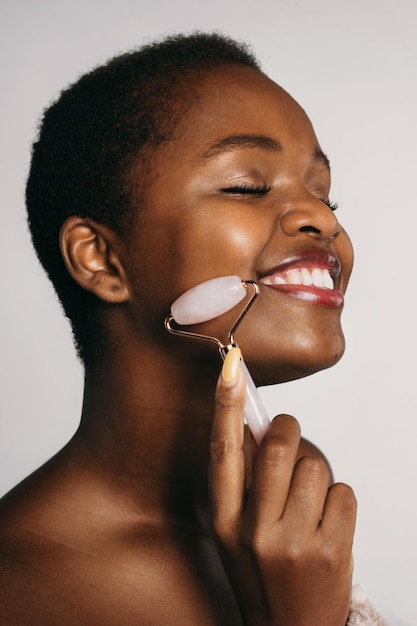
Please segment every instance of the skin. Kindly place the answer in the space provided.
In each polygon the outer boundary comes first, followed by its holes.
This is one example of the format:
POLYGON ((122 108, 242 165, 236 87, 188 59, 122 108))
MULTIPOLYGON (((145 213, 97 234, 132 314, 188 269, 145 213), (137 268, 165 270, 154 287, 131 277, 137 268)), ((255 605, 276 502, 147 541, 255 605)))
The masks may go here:
MULTIPOLYGON (((332 485, 329 467, 318 449, 301 439, 296 419, 284 415, 274 420, 258 451, 253 449, 254 468, 248 495, 244 496, 248 468, 244 448, 243 410, 244 386, 238 374, 230 381, 218 380, 219 356, 210 344, 170 336, 162 325, 173 301, 188 288, 215 276, 233 274, 256 281, 287 257, 313 248, 336 254, 342 265, 336 287, 345 291, 353 263, 350 241, 327 204, 330 184, 329 171, 308 118, 291 96, 259 72, 239 65, 226 65, 199 77, 198 98, 180 124, 173 138, 154 154, 136 225, 124 240, 104 226, 73 216, 61 228, 61 250, 69 272, 83 286, 111 305, 102 313, 112 357, 86 373, 81 426, 72 440, 59 454, 2 500, 0 529, 1 563, 0 622, 15 624, 166 624, 173 618, 182 625, 341 625, 346 623, 352 572, 351 550, 355 510, 354 495, 346 485, 332 485), (268 137, 281 145, 281 150, 250 145, 217 146, 223 138, 241 134, 268 137), (240 184, 271 188, 259 194, 235 192, 240 184)), ((341 308, 316 305, 260 284, 261 295, 238 331, 237 340, 258 384, 270 384, 300 377, 334 364, 343 354, 344 341, 340 323, 341 308)), ((201 325, 201 331, 224 337, 234 313, 201 325)))

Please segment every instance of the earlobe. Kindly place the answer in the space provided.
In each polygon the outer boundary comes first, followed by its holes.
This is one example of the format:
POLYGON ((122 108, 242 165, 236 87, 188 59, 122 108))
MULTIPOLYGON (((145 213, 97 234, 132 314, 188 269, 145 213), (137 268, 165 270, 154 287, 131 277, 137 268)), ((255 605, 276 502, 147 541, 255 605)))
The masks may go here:
POLYGON ((60 233, 60 249, 66 266, 73 279, 83 288, 93 293, 102 300, 112 303, 120 303, 129 300, 129 289, 123 265, 116 249, 116 243, 117 235, 107 227, 94 221, 77 216, 71 216, 62 225, 60 233))

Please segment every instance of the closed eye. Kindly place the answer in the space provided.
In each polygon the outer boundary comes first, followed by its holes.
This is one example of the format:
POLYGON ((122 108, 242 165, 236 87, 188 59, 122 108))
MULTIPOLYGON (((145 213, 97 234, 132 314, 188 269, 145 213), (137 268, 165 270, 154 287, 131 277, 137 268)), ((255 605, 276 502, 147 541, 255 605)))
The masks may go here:
POLYGON ((271 187, 263 185, 262 186, 250 185, 240 185, 238 186, 234 186, 220 189, 221 192, 226 193, 233 195, 263 195, 267 193, 271 190, 271 187))

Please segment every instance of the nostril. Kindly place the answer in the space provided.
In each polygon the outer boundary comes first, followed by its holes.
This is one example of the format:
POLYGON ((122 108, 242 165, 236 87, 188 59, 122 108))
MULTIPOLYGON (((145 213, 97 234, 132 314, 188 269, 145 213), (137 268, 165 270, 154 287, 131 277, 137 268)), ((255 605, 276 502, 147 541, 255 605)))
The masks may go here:
POLYGON ((299 231, 302 232, 312 232, 316 234, 320 234, 321 232, 319 229, 313 226, 307 225, 308 226, 303 226, 299 228, 299 231))
POLYGON ((299 228, 299 232, 303 232, 308 233, 314 237, 323 241, 330 242, 334 240, 334 239, 338 237, 340 231, 337 229, 327 235, 325 231, 311 225, 306 225, 299 228))

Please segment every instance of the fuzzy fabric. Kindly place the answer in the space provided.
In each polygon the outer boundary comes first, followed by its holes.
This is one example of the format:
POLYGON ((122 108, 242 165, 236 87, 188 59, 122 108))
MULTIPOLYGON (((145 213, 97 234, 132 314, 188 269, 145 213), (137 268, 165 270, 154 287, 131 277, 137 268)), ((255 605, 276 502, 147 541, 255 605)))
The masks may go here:
POLYGON ((388 626, 386 621, 376 610, 373 606, 360 586, 353 586, 352 595, 348 620, 346 626, 388 626))

